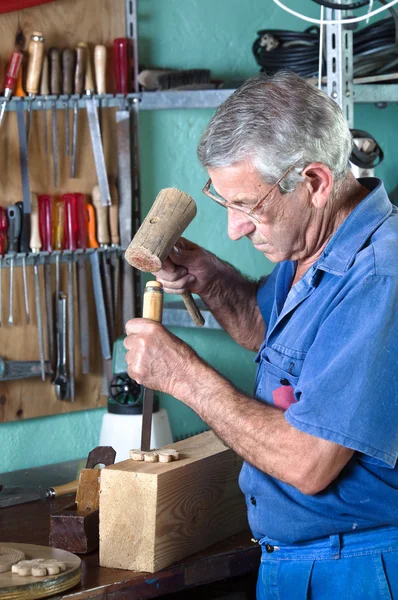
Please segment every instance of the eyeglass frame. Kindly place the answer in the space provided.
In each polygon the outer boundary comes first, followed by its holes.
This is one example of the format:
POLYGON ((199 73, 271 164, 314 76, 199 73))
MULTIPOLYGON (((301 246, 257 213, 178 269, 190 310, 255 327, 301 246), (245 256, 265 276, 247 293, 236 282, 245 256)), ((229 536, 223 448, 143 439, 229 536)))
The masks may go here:
POLYGON ((251 207, 247 209, 238 206, 228 202, 221 197, 222 196, 217 196, 210 191, 210 187, 212 183, 211 177, 206 183, 202 190, 204 194, 216 202, 220 205, 227 209, 235 210, 241 212, 252 219, 261 224, 261 220, 254 214, 262 206, 265 201, 276 188, 288 174, 294 170, 295 166, 290 166, 286 172, 273 184, 268 192, 262 197, 251 207))

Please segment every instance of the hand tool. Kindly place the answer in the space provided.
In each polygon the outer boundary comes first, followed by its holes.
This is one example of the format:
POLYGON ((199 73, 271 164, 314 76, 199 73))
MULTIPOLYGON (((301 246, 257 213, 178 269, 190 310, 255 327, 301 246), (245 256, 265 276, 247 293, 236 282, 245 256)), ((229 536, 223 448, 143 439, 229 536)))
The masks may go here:
MULTIPOLYGON (((73 254, 68 255, 68 292, 67 296, 68 312, 68 350, 70 385, 70 393, 71 401, 75 402, 75 338, 74 315, 74 297, 75 299, 74 283, 73 254)), ((65 248, 73 252, 76 250, 77 225, 76 200, 74 194, 64 194, 62 198, 64 202, 65 220, 65 248)))
MULTIPOLYGON (((174 188, 166 188, 160 191, 147 216, 144 220, 125 253, 125 258, 129 264, 145 272, 155 272, 161 269, 163 261, 167 258, 174 245, 184 230, 196 215, 196 205, 193 199, 185 193, 174 188)), ((185 305, 195 324, 200 327, 204 324, 204 320, 189 291, 181 295, 185 305)))
MULTIPOLYGON (((110 239, 108 223, 108 208, 101 203, 101 196, 99 187, 98 185, 93 187, 92 197, 96 212, 97 230, 97 238, 101 248, 107 248, 110 244, 110 239)), ((106 307, 108 328, 111 345, 115 339, 114 322, 114 314, 111 269, 105 251, 102 254, 102 267, 104 275, 104 279, 106 300, 106 307)))
POLYGON ((39 86, 44 50, 44 37, 42 32, 36 31, 32 33, 28 51, 28 61, 26 85, 26 90, 28 94, 28 108, 26 129, 27 133, 26 136, 29 142, 32 103, 39 90, 39 86))
MULTIPOLYGON (((163 300, 163 287, 161 283, 157 281, 149 281, 146 285, 143 297, 143 318, 150 319, 158 322, 162 322, 163 300)), ((150 451, 152 420, 154 394, 153 390, 144 388, 143 395, 143 412, 141 438, 141 451, 150 451)))
MULTIPOLYGON (((50 90, 52 95, 59 96, 61 89, 61 77, 60 54, 58 48, 50 48, 48 53, 49 57, 50 75, 50 90)), ((53 165, 54 187, 58 188, 58 142, 57 119, 56 97, 52 101, 52 132, 53 154, 53 165)))
MULTIPOLYGON (((61 198, 57 197, 53 201, 52 213, 53 217, 52 224, 52 240, 55 256, 55 299, 59 298, 60 288, 60 254, 64 246, 64 203, 61 198)), ((55 300, 55 311, 56 321, 58 316, 57 313, 58 302, 55 300)))
POLYGON ((66 295, 62 292, 60 292, 55 300, 57 306, 56 313, 56 339, 57 353, 56 370, 52 382, 55 386, 57 396, 59 400, 64 401, 69 399, 70 395, 70 383, 67 376, 66 361, 66 304, 67 300, 66 295))
POLYGON ((3 273, 2 265, 2 261, 3 257, 7 250, 7 212, 4 208, 0 207, 0 328, 2 325, 2 271, 3 273))
POLYGON ((47 113, 45 103, 45 98, 49 95, 50 91, 49 86, 49 63, 47 54, 44 54, 43 57, 42 69, 40 87, 40 94, 42 98, 43 124, 43 130, 44 146, 45 154, 48 155, 48 146, 47 123, 47 113))
MULTIPOLYGON (((87 283, 86 260, 84 254, 78 254, 77 266, 78 282, 79 329, 81 357, 82 374, 86 374, 90 373, 89 356, 90 345, 89 338, 89 315, 87 295, 87 283)), ((77 247, 85 251, 87 248, 87 221, 88 219, 86 205, 86 198, 82 193, 75 194, 76 200, 77 224, 77 247)))
MULTIPOLYGON (((55 356, 54 339, 54 326, 53 311, 52 288, 52 282, 50 257, 44 259, 44 279, 47 334, 47 339, 48 357, 51 365, 54 365, 55 356)), ((38 195, 39 222, 39 228, 42 245, 42 249, 50 254, 53 250, 52 239, 52 197, 48 195, 38 195)))
MULTIPOLYGON (((80 96, 83 94, 88 53, 88 47, 84 44, 78 44, 76 51, 76 64, 74 78, 74 94, 80 96)), ((72 144, 72 154, 70 176, 72 178, 76 177, 76 160, 77 154, 78 132, 78 98, 74 98, 73 119, 72 144)))
MULTIPOLYGON (((41 375, 41 363, 37 361, 7 361, 0 357, 0 381, 6 381, 22 379, 34 377, 41 375)), ((48 376, 52 373, 50 362, 45 361, 45 372, 48 376)))
POLYGON ((109 335, 103 288, 102 284, 100 266, 99 255, 99 251, 95 251, 90 254, 90 259, 95 302, 98 326, 102 356, 104 360, 111 360, 111 345, 109 335))
POLYGON ((99 246, 96 237, 96 226, 95 213, 94 206, 89 203, 86 204, 87 216, 87 223, 88 245, 89 248, 98 248, 99 246))
POLYGON ((116 82, 116 93, 127 95, 131 90, 131 77, 129 77, 129 57, 130 53, 129 44, 130 43, 128 38, 117 38, 113 40, 113 50, 114 70, 116 82))
POLYGON ((13 302, 14 280, 14 257, 18 250, 18 245, 21 228, 21 213, 18 207, 11 205, 7 207, 7 216, 8 226, 7 230, 8 248, 8 253, 11 254, 10 263, 10 285, 9 308, 9 315, 8 322, 11 326, 13 323, 13 302))
MULTIPOLYGON (((106 91, 106 64, 107 50, 104 45, 96 45, 94 49, 94 63, 96 86, 98 95, 105 95, 106 91)), ((98 98, 98 110, 100 130, 101 134, 103 130, 102 123, 102 117, 101 100, 102 99, 98 98)))
POLYGON ((119 303, 120 273, 120 266, 119 245, 120 241, 119 232, 119 199, 118 190, 116 184, 112 181, 110 184, 111 200, 112 204, 109 208, 109 219, 111 242, 111 247, 115 250, 111 257, 111 264, 113 268, 113 296, 114 318, 115 339, 122 333, 119 329, 118 325, 119 309, 118 311, 119 303))
MULTIPOLYGON (((39 352, 40 356, 41 370, 42 380, 45 381, 45 370, 44 349, 43 328, 41 306, 41 300, 39 274, 38 265, 38 261, 34 261, 34 274, 35 296, 36 311, 38 331, 39 352)), ((36 193, 31 193, 31 206, 32 210, 31 215, 31 223, 30 246, 32 252, 36 254, 39 253, 42 245, 41 242, 39 230, 38 209, 38 202, 36 193)))
POLYGON ((17 202, 16 205, 19 209, 21 214, 21 229, 19 243, 19 250, 22 254, 22 272, 23 276, 24 298, 26 319, 26 323, 30 325, 30 318, 29 301, 27 281, 26 274, 26 256, 29 252, 30 228, 30 215, 25 215, 23 208, 23 202, 17 202))
POLYGON ((69 140, 70 136, 69 117, 69 96, 73 93, 73 82, 75 66, 75 51, 69 48, 65 48, 62 52, 62 83, 63 81, 62 90, 63 94, 68 96, 68 97, 65 101, 65 153, 68 157, 70 153, 70 147, 69 140))
POLYGON ((0 113, 0 127, 3 120, 5 110, 7 104, 10 100, 15 88, 18 75, 22 62, 23 56, 22 52, 18 51, 14 51, 11 56, 10 60, 7 67, 6 76, 4 87, 4 100, 2 103, 0 113))
MULTIPOLYGON (((87 59, 85 83, 86 106, 93 152, 101 202, 103 206, 108 206, 111 204, 109 187, 105 161, 99 125, 97 109, 94 94, 95 88, 91 65, 90 56, 87 45, 87 59)), ((102 69, 105 70, 105 64, 102 64, 102 69)), ((104 79, 105 75, 100 75, 101 79, 104 79)))

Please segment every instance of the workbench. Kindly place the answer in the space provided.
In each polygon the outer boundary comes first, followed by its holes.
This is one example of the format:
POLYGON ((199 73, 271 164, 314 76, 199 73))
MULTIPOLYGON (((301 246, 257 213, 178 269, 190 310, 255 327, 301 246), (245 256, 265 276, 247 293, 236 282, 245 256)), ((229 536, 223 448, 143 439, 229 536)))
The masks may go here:
MULTIPOLYGON (((253 581, 260 562, 260 547, 251 541, 251 534, 248 530, 242 533, 217 544, 170 567, 152 574, 99 567, 98 552, 79 556, 82 560, 82 578, 81 583, 64 594, 63 598, 78 600, 86 599, 95 600, 103 599, 114 600, 130 599, 134 600, 154 598, 231 578, 253 573, 253 581)), ((49 533, 49 515, 74 500, 73 495, 49 500, 43 500, 0 509, 0 542, 8 542, 48 545, 49 533)), ((192 591, 187 593, 186 597, 193 598, 192 591)), ((206 593, 202 598, 211 597, 206 593)))

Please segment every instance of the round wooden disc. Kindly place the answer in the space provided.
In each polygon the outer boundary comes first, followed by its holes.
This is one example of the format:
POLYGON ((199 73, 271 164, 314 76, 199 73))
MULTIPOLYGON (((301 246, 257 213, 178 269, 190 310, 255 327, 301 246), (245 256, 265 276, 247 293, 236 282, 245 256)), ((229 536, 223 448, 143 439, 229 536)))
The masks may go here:
POLYGON ((62 592, 78 584, 81 579, 81 560, 75 555, 69 552, 59 549, 27 544, 4 543, 0 542, 0 547, 18 550, 24 553, 26 560, 39 558, 60 560, 66 564, 66 570, 56 575, 49 575, 42 577, 36 577, 32 576, 22 577, 16 574, 9 572, 0 573, 0 596, 1 600, 31 600, 51 596, 62 592))

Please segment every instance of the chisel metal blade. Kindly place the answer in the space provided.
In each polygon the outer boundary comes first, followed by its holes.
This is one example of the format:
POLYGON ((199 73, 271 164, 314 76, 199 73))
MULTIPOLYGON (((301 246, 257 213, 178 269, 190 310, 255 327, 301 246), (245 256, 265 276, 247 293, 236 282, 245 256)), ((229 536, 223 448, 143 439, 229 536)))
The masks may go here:
POLYGON ((86 95, 86 107, 92 144, 95 165, 101 198, 101 202, 103 206, 111 206, 111 199, 103 148, 97 109, 94 98, 90 95, 86 95))

